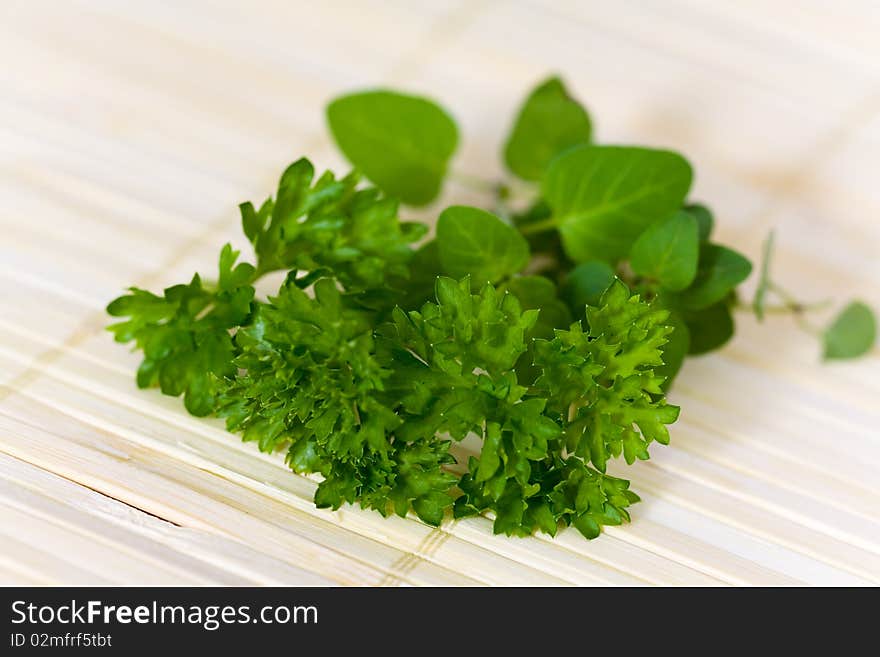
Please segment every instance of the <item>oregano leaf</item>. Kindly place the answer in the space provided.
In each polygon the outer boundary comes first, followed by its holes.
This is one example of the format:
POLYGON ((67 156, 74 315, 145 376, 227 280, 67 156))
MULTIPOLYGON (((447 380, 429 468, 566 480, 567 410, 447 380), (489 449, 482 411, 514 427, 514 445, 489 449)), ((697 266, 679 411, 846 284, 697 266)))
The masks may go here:
POLYGON ((851 359, 861 356, 871 350, 876 340, 877 324, 874 314, 867 305, 859 301, 853 301, 844 308, 822 334, 823 348, 823 357, 827 360, 851 359))
POLYGON ((556 77, 551 77, 538 85, 529 95, 520 110, 504 148, 504 157, 506 165, 514 174, 526 180, 539 180, 552 160, 567 148, 590 141, 592 129, 590 117, 587 112, 568 92, 562 81, 556 77))
POLYGON ((437 196, 446 173, 449 160, 457 147, 458 133, 454 120, 437 104, 425 98, 387 90, 373 90, 350 94, 335 99, 327 106, 327 117, 330 129, 339 147, 351 163, 359 169, 374 183, 389 194, 413 205, 425 205, 437 196))
POLYGON ((626 256, 638 235, 652 223, 669 215, 681 207, 692 182, 692 168, 680 154, 669 151, 635 147, 582 145, 568 150, 553 161, 544 176, 542 187, 543 194, 553 213, 552 225, 559 229, 566 254, 577 263, 593 259, 616 262, 626 256))
POLYGON ((698 228, 696 219, 689 213, 681 211, 648 227, 635 242, 630 253, 630 264, 636 274, 655 281, 664 289, 675 291, 682 290, 690 285, 697 273, 698 251, 698 228))

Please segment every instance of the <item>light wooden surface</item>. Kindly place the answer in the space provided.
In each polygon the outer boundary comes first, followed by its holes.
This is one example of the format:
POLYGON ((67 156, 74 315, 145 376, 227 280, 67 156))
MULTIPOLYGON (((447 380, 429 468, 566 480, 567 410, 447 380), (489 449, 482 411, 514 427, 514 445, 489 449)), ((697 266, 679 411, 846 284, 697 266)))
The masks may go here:
MULTIPOLYGON (((720 237, 755 258, 767 229, 777 228, 776 277, 809 299, 860 297, 880 308, 880 6, 875 2, 673 0, 518 2, 309 2, 2 0, 0 9, 0 373, 0 583, 373 584, 398 585, 877 584, 880 580, 880 368, 877 355, 854 364, 821 366, 815 341, 780 318, 760 326, 743 316, 736 339, 721 353, 689 362, 672 396, 684 408, 670 446, 653 448, 653 459, 628 470, 642 497, 631 523, 588 543, 571 530, 554 539, 493 537, 487 519, 470 519, 431 529, 412 519, 387 519, 351 507, 332 514, 310 504, 315 484, 225 432, 220 423, 189 418, 178 400, 134 388, 137 359, 103 332, 105 303, 130 283, 155 289, 214 267, 219 246, 230 237, 239 246, 237 202, 265 197, 285 163, 307 153, 321 166, 342 167, 323 126, 322 105, 338 91, 381 83, 431 93, 457 116, 465 139, 454 168, 465 173, 500 175, 497 153, 515 106, 531 83, 558 70, 591 109, 602 141, 666 145, 685 152, 697 168, 695 196, 716 208, 720 237)), ((443 202, 480 200, 452 184, 443 202)))

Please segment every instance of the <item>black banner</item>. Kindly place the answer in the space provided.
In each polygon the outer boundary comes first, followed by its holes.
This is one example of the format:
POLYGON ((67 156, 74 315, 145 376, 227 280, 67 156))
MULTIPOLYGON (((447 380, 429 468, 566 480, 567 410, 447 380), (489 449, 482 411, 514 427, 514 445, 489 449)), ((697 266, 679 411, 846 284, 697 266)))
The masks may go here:
POLYGON ((856 639, 855 631, 868 629, 867 607, 845 605, 850 592, 794 589, 724 591, 720 589, 393 589, 361 588, 10 588, 0 589, 4 633, 0 639, 0 656, 40 650, 133 654, 159 650, 177 652, 191 646, 206 650, 267 652, 314 649, 330 655, 361 644, 363 654, 409 654, 431 645, 441 652, 470 653, 480 645, 497 654, 502 650, 517 654, 570 646, 589 651, 631 649, 642 643, 658 648, 678 649, 702 641, 710 652, 719 646, 767 647, 780 641, 789 651, 798 638, 808 638, 814 650, 827 638, 840 647, 856 639))

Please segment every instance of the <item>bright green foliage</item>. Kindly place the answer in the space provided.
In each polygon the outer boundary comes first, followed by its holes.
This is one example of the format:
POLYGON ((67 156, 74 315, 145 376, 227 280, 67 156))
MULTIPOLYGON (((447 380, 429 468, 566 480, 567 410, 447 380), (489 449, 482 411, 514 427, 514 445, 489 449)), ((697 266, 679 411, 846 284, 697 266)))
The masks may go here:
POLYGON ((693 281, 697 271, 698 255, 698 227, 696 219, 689 213, 681 211, 648 227, 635 242, 630 253, 630 263, 635 273, 641 276, 657 282, 662 289, 676 291, 687 288, 693 281))
POLYGON ((690 336, 688 354, 695 355, 706 353, 720 348, 730 340, 734 333, 734 322, 728 303, 721 301, 709 307, 694 311, 685 310, 682 314, 690 336))
POLYGON ((404 516, 411 504, 423 520, 437 525, 452 500, 446 493, 456 479, 440 469, 451 460, 447 442, 431 440, 429 435, 407 442, 394 437, 402 422, 385 392, 385 382, 393 373, 386 360, 377 355, 371 313, 350 305, 331 279, 323 278, 316 283, 312 299, 289 279, 269 304, 263 305, 254 323, 235 337, 241 352, 234 364, 244 373, 230 380, 217 413, 227 418, 228 429, 242 431, 244 440, 255 440, 265 452, 286 446, 288 462, 296 472, 319 472, 325 477, 316 494, 317 505, 335 508, 358 501, 385 514, 390 508, 404 516))
POLYGON ((244 233, 253 244, 259 273, 282 269, 304 271, 310 278, 299 284, 308 284, 315 276, 333 275, 350 290, 381 289, 408 275, 407 264, 412 254, 410 244, 425 235, 425 225, 398 221, 398 201, 383 196, 375 187, 358 188, 359 178, 353 173, 338 181, 330 171, 314 180, 314 166, 306 159, 300 159, 289 167, 281 177, 275 199, 269 198, 256 210, 250 202, 243 203, 240 208, 244 233))
POLYGON ((219 387, 218 378, 234 373, 233 361, 234 349, 228 330, 242 324, 251 314, 254 290, 251 285, 255 268, 245 263, 234 266, 238 255, 228 244, 221 251, 219 281, 216 286, 205 286, 197 273, 188 284, 180 284, 167 288, 162 297, 135 287, 130 288, 130 293, 114 300, 106 309, 111 316, 128 318, 109 327, 118 342, 134 341, 137 348, 143 351, 144 357, 137 374, 137 385, 142 388, 158 385, 165 394, 176 396, 183 394, 187 410, 194 415, 202 416, 211 413, 219 387))
POLYGON ((702 204, 689 204, 684 207, 684 211, 693 216, 697 223, 698 229, 699 240, 702 244, 708 241, 714 228, 714 218, 710 209, 702 204))
MULTIPOLYGON (((118 342, 131 342, 144 353, 136 383, 182 398, 190 414, 224 417, 228 428, 267 452, 284 451, 291 470, 320 475, 314 503, 332 509, 355 503, 383 514, 414 515, 434 526, 450 515, 491 514, 497 534, 526 535, 571 525, 588 538, 629 519, 628 507, 639 500, 627 481, 605 474, 609 459, 647 460, 652 442, 666 444, 680 409, 666 403, 665 393, 687 357, 720 348, 733 334, 738 285, 751 273, 751 263, 739 253, 710 241, 714 219, 707 207, 687 202, 693 171, 681 154, 647 148, 592 145, 590 118, 556 77, 538 85, 522 106, 504 150, 509 170, 535 185, 532 198, 519 199, 529 183, 486 185, 496 196, 491 210, 455 205, 440 212, 434 240, 422 241, 428 227, 399 220, 399 202, 422 205, 437 197, 458 138, 450 115, 429 100, 388 91, 356 93, 335 99, 326 110, 331 130, 344 155, 377 186, 364 185, 358 173, 317 175, 307 158, 286 168, 272 198, 240 206, 243 232, 254 250, 254 264, 241 262, 230 244, 221 249, 217 279, 205 283, 199 275, 158 295, 135 287, 108 305, 108 314, 122 319, 109 327, 118 342), (273 270, 288 272, 276 295, 255 297, 256 281, 273 270)), ((851 358, 869 352, 876 338, 876 320, 866 305, 854 301, 824 331, 825 359, 851 358)), ((807 310, 769 278, 770 240, 753 309, 759 317, 781 310, 801 315, 807 310), (782 301, 781 307, 766 304, 771 293, 782 301)))
POLYGON ((456 148, 458 140, 457 128, 452 118, 439 106, 427 99, 385 90, 376 90, 345 95, 334 100, 327 108, 327 117, 331 131, 339 147, 353 165, 362 171, 373 182, 387 193, 411 204, 422 205, 432 201, 439 192, 449 160, 456 148))
POLYGON ((468 392, 443 405, 439 418, 447 418, 452 407, 463 420, 461 427, 443 426, 454 437, 466 429, 483 435, 481 454, 469 461, 469 470, 458 486, 465 494, 455 502, 456 517, 492 510, 497 533, 528 534, 539 528, 552 534, 559 523, 572 524, 591 539, 603 524, 618 524, 628 516, 625 507, 638 498, 624 492, 628 484, 603 474, 607 460, 623 454, 627 462, 646 457, 650 441, 669 442, 665 425, 676 420, 678 408, 666 405, 650 367, 661 364, 660 350, 670 329, 662 324, 666 311, 653 311, 618 282, 606 294, 601 308, 587 310, 588 332, 578 322, 549 340, 534 341, 534 364, 540 374, 531 386, 521 385, 511 368, 525 351, 524 332, 534 321, 534 311, 521 311, 519 302, 510 295, 500 298, 490 286, 474 297, 466 280, 458 284, 440 279, 438 290, 440 305, 430 312, 432 323, 414 321, 414 333, 427 339, 407 341, 421 361, 429 365, 436 363, 457 379, 471 367, 470 339, 476 332, 499 323, 513 328, 480 336, 481 343, 489 339, 500 351, 493 350, 493 358, 483 358, 485 372, 472 371, 456 383, 468 392), (436 361, 438 344, 457 356, 448 368, 448 352, 436 361), (443 306, 451 303, 459 309, 443 323, 443 306), (595 469, 585 464, 591 459, 595 469))
POLYGON ((663 366, 662 350, 672 329, 665 323, 670 313, 644 303, 636 296, 631 296, 625 285, 618 280, 605 292, 600 308, 586 307, 587 331, 577 322, 567 331, 557 331, 553 340, 535 344, 535 363, 543 372, 536 385, 548 399, 551 408, 565 423, 564 435, 568 452, 590 460, 597 469, 604 472, 607 460, 623 453, 627 462, 647 458, 647 446, 654 440, 666 444, 670 438, 665 426, 678 418, 678 408, 653 399, 655 395, 662 395, 662 377, 655 375, 653 368, 663 366))
POLYGON ((519 232, 490 213, 480 209, 466 206, 453 206, 444 210, 438 219, 436 239, 443 273, 456 278, 470 275, 477 285, 487 282, 496 282, 521 270, 529 262, 529 247, 525 239, 519 232))
POLYGON ((678 303, 685 308, 695 310, 706 308, 724 299, 743 281, 749 276, 752 266, 748 259, 731 249, 715 244, 705 244, 700 250, 698 270, 692 285, 679 296, 678 303))
MULTIPOLYGON (((292 470, 323 476, 314 500, 320 508, 356 503, 384 514, 413 512, 426 523, 439 524, 454 503, 456 515, 493 512, 496 532, 522 535, 570 524, 593 539, 603 526, 628 519, 627 507, 638 499, 625 481, 602 474, 608 459, 621 455, 628 461, 646 457, 650 441, 668 442, 665 424, 676 420, 677 408, 665 405, 653 367, 662 365, 661 350, 669 330, 662 322, 667 315, 632 296, 620 281, 610 286, 599 308, 586 308, 587 331, 579 321, 560 331, 572 319, 551 280, 538 276, 515 276, 502 285, 473 286, 470 278, 435 277, 433 299, 412 310, 364 304, 385 286, 387 278, 359 275, 344 261, 331 260, 306 231, 289 230, 268 212, 266 222, 245 224, 262 262, 317 263, 311 271, 292 270, 277 294, 264 302, 254 300, 255 266, 235 263, 237 255, 228 245, 222 250, 217 288, 204 288, 197 276, 190 285, 170 287, 162 298, 138 289, 110 304, 110 313, 131 318, 111 327, 121 341, 135 340, 147 357, 138 378, 142 386, 158 383, 167 394, 184 394, 190 412, 226 417, 227 427, 266 451, 285 450, 292 470), (470 457, 467 474, 457 478, 447 468, 456 461, 450 445, 474 433, 484 438, 479 457, 470 457)), ((389 220, 382 211, 357 219, 361 207, 329 194, 325 198, 326 214, 301 209, 323 188, 310 184, 309 168, 300 162, 287 171, 279 195, 290 208, 278 217, 299 217, 298 227, 331 215, 344 226, 364 222, 352 235, 370 235, 389 220)), ((414 254, 403 247, 395 273, 404 278, 414 254)), ((399 302, 409 295, 405 280, 400 290, 385 291, 399 302)), ((382 202, 373 190, 366 190, 364 208, 382 202)), ((353 200, 362 192, 351 184, 344 196, 353 200)), ((479 226, 484 216, 465 212, 479 226)), ((490 215, 485 215, 505 230, 514 231, 490 215)))
POLYGON ((602 295, 614 281, 616 277, 613 269, 606 263, 602 261, 589 261, 580 264, 573 268, 566 276, 563 288, 564 295, 571 308, 581 308, 587 305, 598 305, 602 295))
POLYGON ((828 360, 857 358, 870 351, 875 343, 877 330, 874 314, 868 306, 861 302, 856 301, 849 304, 834 320, 823 334, 824 353, 823 357, 828 360))
POLYGON ((520 110, 504 149, 505 163, 514 174, 526 180, 539 180, 549 164, 554 158, 569 147, 590 141, 592 129, 589 116, 584 108, 570 96, 560 78, 553 77, 539 84, 531 93, 520 110))
POLYGON ((543 194, 553 213, 553 226, 558 227, 566 253, 575 262, 599 259, 614 263, 627 256, 634 241, 645 228, 681 208, 692 181, 692 169, 683 157, 674 152, 633 147, 583 145, 573 148, 553 160, 543 180, 543 194))

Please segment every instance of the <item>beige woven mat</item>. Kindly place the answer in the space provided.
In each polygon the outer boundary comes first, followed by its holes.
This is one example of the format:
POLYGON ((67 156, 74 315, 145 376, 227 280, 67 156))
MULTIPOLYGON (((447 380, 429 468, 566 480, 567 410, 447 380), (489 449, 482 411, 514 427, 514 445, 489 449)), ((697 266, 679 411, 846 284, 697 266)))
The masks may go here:
MULTIPOLYGON (((413 520, 387 519, 349 507, 332 514, 311 505, 314 483, 225 433, 220 424, 187 417, 179 401, 134 388, 135 358, 103 332, 105 303, 130 283, 155 288, 214 266, 218 246, 237 237, 237 202, 266 196, 283 165, 306 153, 323 166, 341 167, 324 131, 322 106, 335 92, 382 83, 432 94, 453 110, 466 137, 455 167, 466 173, 499 175, 497 152, 514 107, 531 83, 558 70, 592 110, 601 141, 667 145, 686 152, 697 168, 696 196, 711 203, 719 217, 721 237, 756 259, 767 228, 777 228, 776 275, 809 299, 861 297, 880 308, 880 10, 876 2, 644 0, 635 1, 479 2, 141 2, 28 0, 0 6, 0 451, 0 583, 595 584, 863 584, 880 582, 880 372, 877 354, 856 364, 820 366, 815 342, 781 318, 760 326, 744 316, 736 339, 721 353, 690 362, 673 395, 684 410, 671 444, 629 471, 645 502, 634 509, 634 522, 589 543, 572 531, 551 540, 493 537, 488 519, 470 519, 433 530, 413 520)), ((469 191, 451 185, 444 200, 469 201, 469 191)))

